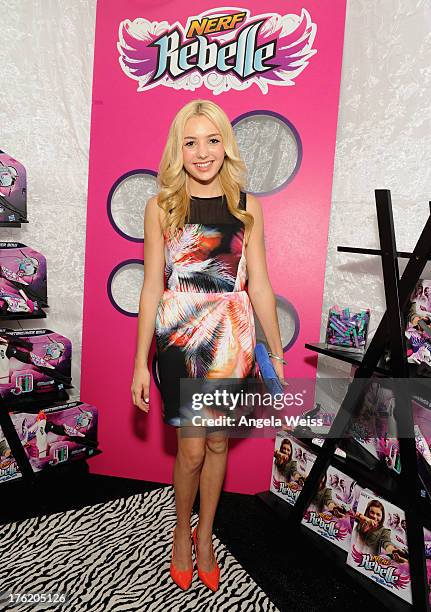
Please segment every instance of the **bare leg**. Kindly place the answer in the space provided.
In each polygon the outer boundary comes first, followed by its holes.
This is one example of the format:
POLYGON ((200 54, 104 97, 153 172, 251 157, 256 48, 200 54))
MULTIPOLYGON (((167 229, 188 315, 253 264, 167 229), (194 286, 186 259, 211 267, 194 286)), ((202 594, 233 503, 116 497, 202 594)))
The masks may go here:
POLYGON ((174 485, 177 520, 175 531, 174 563, 178 570, 185 570, 190 568, 192 564, 190 529, 190 522, 191 512, 199 484, 199 478, 205 455, 205 437, 190 437, 182 435, 182 430, 179 426, 177 430, 178 449, 174 469, 173 481, 174 485))
POLYGON ((222 432, 214 432, 207 435, 205 447, 205 458, 200 477, 200 506, 198 535, 198 549, 199 567, 204 571, 210 571, 213 569, 215 562, 212 550, 212 534, 214 517, 219 499, 225 474, 226 468, 228 449, 228 437, 222 432))

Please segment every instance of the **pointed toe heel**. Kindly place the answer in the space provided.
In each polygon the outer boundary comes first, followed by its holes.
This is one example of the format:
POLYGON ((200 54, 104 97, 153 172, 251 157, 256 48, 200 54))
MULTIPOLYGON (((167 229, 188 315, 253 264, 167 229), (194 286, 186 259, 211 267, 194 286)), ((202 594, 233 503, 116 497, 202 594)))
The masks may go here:
POLYGON ((191 586, 192 580, 193 570, 193 566, 186 570, 180 570, 175 566, 174 561, 175 530, 173 536, 172 551, 170 569, 170 575, 173 581, 183 590, 187 590, 191 586))
POLYGON ((219 567, 213 551, 213 554, 215 562, 215 567, 210 571, 204 571, 199 568, 197 548, 197 528, 195 528, 193 532, 193 540, 195 551, 196 559, 196 563, 198 571, 198 576, 202 583, 214 592, 218 590, 219 586, 220 576, 220 569, 219 567))

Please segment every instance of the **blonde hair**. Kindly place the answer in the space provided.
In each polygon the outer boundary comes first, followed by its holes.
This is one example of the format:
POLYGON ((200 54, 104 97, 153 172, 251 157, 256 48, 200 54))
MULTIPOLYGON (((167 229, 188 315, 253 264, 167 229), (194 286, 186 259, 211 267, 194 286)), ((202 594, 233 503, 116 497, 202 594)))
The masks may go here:
POLYGON ((219 182, 230 213, 244 223, 247 237, 250 233, 253 223, 253 216, 249 213, 238 208, 240 197, 240 190, 244 189, 246 169, 240 154, 231 123, 223 110, 212 101, 198 99, 190 102, 180 109, 174 118, 170 128, 167 140, 160 163, 158 178, 159 189, 158 198, 158 204, 164 212, 164 231, 171 235, 185 224, 190 210, 190 195, 188 187, 187 174, 183 166, 182 150, 185 124, 192 117, 202 115, 208 118, 220 131, 225 151, 225 159, 219 171, 219 182))

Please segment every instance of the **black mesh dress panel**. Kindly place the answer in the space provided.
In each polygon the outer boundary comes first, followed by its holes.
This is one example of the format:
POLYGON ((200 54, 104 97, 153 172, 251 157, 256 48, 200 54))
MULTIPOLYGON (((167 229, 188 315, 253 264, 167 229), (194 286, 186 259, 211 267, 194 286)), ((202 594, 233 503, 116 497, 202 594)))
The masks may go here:
MULTIPOLYGON (((219 196, 208 198, 197 197, 193 196, 190 201, 190 214, 189 219, 185 222, 210 225, 211 224, 221 225, 234 223, 243 224, 240 220, 233 216, 228 209, 224 196, 219 196)), ((246 193, 240 192, 240 201, 238 207, 242 210, 246 210, 246 193)))

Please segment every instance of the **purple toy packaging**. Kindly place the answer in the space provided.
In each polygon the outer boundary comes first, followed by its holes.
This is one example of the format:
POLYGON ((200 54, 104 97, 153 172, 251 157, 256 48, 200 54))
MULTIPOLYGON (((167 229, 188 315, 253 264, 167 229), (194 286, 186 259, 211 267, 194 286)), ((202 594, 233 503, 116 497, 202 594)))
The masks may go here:
POLYGON ((330 308, 328 318, 326 333, 326 343, 329 348, 357 353, 364 352, 367 340, 370 316, 370 309, 363 309, 358 312, 351 312, 350 308, 340 308, 334 305, 330 308))
POLYGON ((18 161, 3 151, 0 151, 0 225, 10 224, 16 226, 23 222, 27 222, 27 208, 26 204, 27 190, 26 171, 24 166, 18 161))
POLYGON ((40 471, 49 466, 60 464, 71 460, 92 456, 97 446, 97 427, 98 417, 97 410, 94 406, 81 402, 69 402, 59 406, 47 407, 37 413, 17 412, 11 414, 12 421, 21 440, 34 472, 40 471))
POLYGON ((72 349, 70 340, 61 335, 46 329, 20 330, 0 329, 0 397, 12 405, 44 397, 47 402, 59 399, 68 399, 64 388, 71 388, 71 359, 72 349))
POLYGON ((12 454, 8 443, 0 426, 0 483, 15 479, 21 477, 21 473, 17 464, 12 454))
POLYGON ((347 563, 362 574, 409 603, 412 603, 410 576, 405 518, 404 512, 397 507, 377 496, 371 491, 367 489, 361 492, 355 516, 355 525, 352 532, 351 545, 347 559, 347 563))
MULTIPOLYGON (((384 379, 375 375, 369 385, 360 408, 351 427, 351 432, 356 441, 378 460, 384 461, 388 468, 400 473, 400 467, 399 446, 397 436, 397 429, 394 414, 395 403, 393 390, 384 384, 384 379)), ((352 367, 352 377, 354 372, 352 367)))
POLYGON ((410 298, 410 307, 407 319, 407 325, 405 334, 407 339, 407 354, 409 362, 419 364, 423 362, 431 366, 431 280, 420 279, 417 284, 410 298))
POLYGON ((431 606, 431 533, 428 529, 424 529, 425 551, 426 564, 428 584, 429 594, 429 602, 431 606))
POLYGON ((43 307, 47 306, 47 272, 46 259, 42 254, 20 243, 14 242, 0 242, 0 318, 13 318, 11 315, 28 313, 30 315, 40 312, 43 307))
POLYGON ((270 488, 271 491, 292 505, 294 505, 314 462, 316 455, 305 446, 293 437, 282 431, 276 433, 274 456, 270 488))
POLYGON ((361 490, 360 486, 352 479, 330 465, 326 474, 321 480, 317 494, 307 510, 302 521, 304 525, 347 552, 350 548, 351 535, 354 523, 353 518, 355 514, 361 490))

